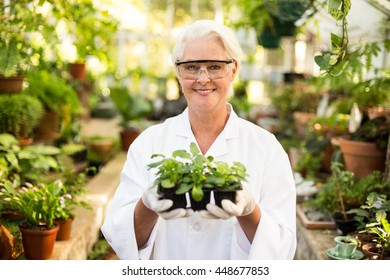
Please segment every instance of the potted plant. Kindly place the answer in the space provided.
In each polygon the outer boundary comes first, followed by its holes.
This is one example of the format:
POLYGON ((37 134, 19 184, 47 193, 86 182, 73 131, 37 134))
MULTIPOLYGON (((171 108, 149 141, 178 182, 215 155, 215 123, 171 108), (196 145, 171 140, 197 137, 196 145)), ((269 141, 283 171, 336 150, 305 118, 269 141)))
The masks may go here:
POLYGON ((384 216, 387 214, 385 213, 390 213, 390 202, 387 198, 389 191, 385 192, 385 190, 389 188, 390 182, 383 180, 383 173, 375 172, 378 176, 377 178, 373 178, 372 183, 375 184, 382 184, 383 193, 372 192, 368 195, 365 203, 358 208, 350 210, 349 209, 349 213, 355 213, 355 219, 358 223, 358 231, 352 234, 354 236, 359 239, 362 246, 367 243, 373 243, 373 239, 375 239, 375 234, 372 232, 367 230, 367 225, 373 225, 378 222, 376 218, 384 216), (379 181, 375 180, 379 179, 379 181))
POLYGON ((240 8, 243 14, 240 21, 235 25, 247 27, 249 26, 255 29, 258 35, 258 42, 265 48, 279 48, 281 37, 290 36, 295 36, 297 27, 295 23, 304 16, 307 18, 315 14, 320 6, 324 4, 320 1, 310 0, 304 0, 288 1, 284 0, 270 1, 243 1, 238 2, 240 8))
POLYGON ((87 158, 88 149, 86 145, 78 143, 68 143, 61 145, 60 149, 62 153, 72 158, 73 162, 76 163, 84 162, 88 159, 87 158))
POLYGON ((85 138, 84 141, 87 146, 92 153, 95 153, 102 163, 103 164, 107 163, 115 154, 117 149, 117 142, 115 138, 98 135, 92 135, 85 138))
POLYGON ((149 117, 151 116, 153 107, 151 102, 145 98, 137 94, 131 94, 126 87, 114 87, 110 89, 110 95, 117 109, 121 119, 120 123, 121 129, 120 133, 120 137, 122 145, 122 150, 126 151, 130 145, 134 140, 141 132, 144 129, 150 124, 149 117))
POLYGON ((336 162, 332 162, 332 173, 315 195, 315 196, 304 202, 304 205, 313 207, 326 214, 332 215, 337 228, 345 235, 355 231, 359 225, 355 217, 355 213, 349 212, 349 210, 357 208, 364 204, 369 193, 373 191, 383 191, 383 184, 368 184, 368 182, 373 181, 373 176, 377 174, 371 174, 369 178, 360 179, 355 177, 352 172, 344 170, 342 163, 336 162))
POLYGON ((376 222, 366 225, 366 231, 370 233, 374 234, 375 238, 371 241, 373 242, 363 245, 363 252, 368 255, 370 259, 374 259, 389 260, 390 258, 390 224, 386 216, 386 212, 381 212, 376 215, 376 222))
POLYGON ((57 157, 61 153, 60 149, 54 146, 46 145, 32 145, 21 147, 17 138, 10 134, 0 134, 0 180, 7 179, 22 184, 28 181, 34 183, 38 182, 42 177, 47 175, 51 172, 57 171, 61 169, 61 163, 57 157))
POLYGON ((1 184, 2 189, 0 193, 0 198, 20 211, 25 218, 25 222, 20 223, 19 226, 22 236, 24 252, 27 259, 34 259, 41 260, 50 258, 54 249, 54 245, 59 226, 54 223, 54 217, 55 209, 60 203, 59 188, 54 184, 44 184, 34 185, 27 183, 21 187, 14 185, 9 181, 3 181, 1 184))
POLYGON ((0 10, 0 16, 2 24, 0 35, 0 92, 11 93, 20 93, 22 89, 24 77, 24 72, 29 69, 32 65, 30 58, 38 53, 39 46, 34 45, 34 39, 32 34, 37 31, 39 27, 45 26, 45 22, 41 13, 37 12, 39 8, 40 4, 28 5, 28 3, 17 1, 10 1, 1 5, 0 10))
POLYGON ((92 209, 91 205, 87 202, 85 198, 86 192, 85 186, 87 178, 88 169, 86 169, 82 172, 76 173, 71 170, 67 170, 61 174, 61 179, 55 180, 52 184, 58 185, 60 192, 61 200, 60 198, 60 203, 55 210, 54 217, 55 222, 59 223, 59 230, 57 234, 56 240, 59 241, 66 240, 70 239, 71 235, 72 224, 76 216, 76 210, 78 207, 82 207, 88 210, 92 209))
POLYGON ((19 94, 15 95, 0 95, 0 133, 8 133, 17 137, 23 145, 23 141, 27 141, 26 144, 31 143, 32 141, 34 129, 38 126, 44 112, 42 104, 37 98, 23 94, 19 94))
POLYGON ((384 116, 365 121, 355 132, 350 133, 348 137, 342 137, 338 138, 338 143, 344 159, 346 169, 354 173, 357 177, 361 178, 367 176, 375 170, 383 172, 385 171, 386 154, 386 150, 388 146, 389 133, 390 129, 390 123, 384 116))
POLYGON ((66 80, 56 75, 45 70, 41 70, 39 71, 31 71, 27 73, 28 86, 24 90, 25 94, 38 98, 43 105, 45 110, 45 114, 36 131, 37 137, 36 141, 47 143, 52 143, 60 137, 63 130, 73 122, 82 114, 82 107, 76 91, 72 87, 66 80))
POLYGON ((161 154, 154 154, 151 158, 161 157, 161 161, 153 162, 148 165, 149 169, 157 168, 156 177, 152 187, 158 187, 157 192, 164 197, 174 201, 172 208, 186 208, 187 204, 185 194, 190 192, 190 205, 193 210, 200 210, 205 209, 206 205, 210 202, 211 191, 213 190, 216 204, 220 205, 222 199, 229 199, 235 202, 235 195, 236 191, 242 188, 241 184, 247 177, 245 166, 238 162, 234 162, 230 167, 226 162, 215 161, 212 156, 203 156, 200 152, 196 144, 192 142, 190 145, 190 152, 183 150, 177 150, 172 153, 172 157, 168 158, 161 154))

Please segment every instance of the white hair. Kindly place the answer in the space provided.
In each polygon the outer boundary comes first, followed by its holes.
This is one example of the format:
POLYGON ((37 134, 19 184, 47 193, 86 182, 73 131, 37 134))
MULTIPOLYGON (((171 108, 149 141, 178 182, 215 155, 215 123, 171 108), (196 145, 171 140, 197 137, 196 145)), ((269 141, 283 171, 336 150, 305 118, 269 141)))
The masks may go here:
POLYGON ((227 59, 234 59, 237 63, 238 72, 242 57, 242 51, 239 43, 234 32, 226 26, 218 23, 212 20, 198 20, 193 23, 185 28, 179 35, 173 48, 171 57, 173 64, 181 59, 183 55, 186 44, 188 42, 199 39, 210 39, 215 40, 220 42, 225 50, 227 59))

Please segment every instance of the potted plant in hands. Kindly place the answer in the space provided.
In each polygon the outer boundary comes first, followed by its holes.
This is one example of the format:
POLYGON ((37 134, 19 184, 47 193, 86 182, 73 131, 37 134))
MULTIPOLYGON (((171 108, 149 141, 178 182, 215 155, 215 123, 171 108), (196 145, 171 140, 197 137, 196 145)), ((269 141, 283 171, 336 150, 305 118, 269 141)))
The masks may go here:
POLYGON ((58 224, 54 223, 55 208, 60 204, 60 194, 58 186, 54 184, 46 184, 34 185, 27 183, 23 186, 13 185, 9 180, 1 182, 0 199, 4 200, 13 207, 17 209, 23 214, 25 221, 18 225, 22 235, 23 246, 26 258, 39 260, 48 259, 51 257, 53 251, 57 233, 59 228, 58 224))
POLYGON ((191 209, 196 210, 206 209, 207 203, 211 202, 211 191, 214 192, 215 201, 219 206, 222 199, 230 199, 235 202, 235 195, 236 191, 242 188, 241 183, 247 176, 245 166, 240 163, 236 162, 231 166, 224 162, 217 161, 211 156, 206 157, 201 154, 196 144, 192 142, 190 145, 190 152, 183 150, 177 150, 172 153, 172 157, 168 158, 161 154, 154 154, 151 158, 162 157, 160 161, 155 162, 148 165, 149 169, 158 168, 153 186, 158 188, 157 192, 165 198, 174 200, 174 204, 171 209, 178 208, 186 208, 187 203, 185 194, 189 193, 191 209), (219 191, 225 193, 225 195, 218 195, 219 191), (234 194, 227 195, 230 191, 234 194), (175 202, 180 201, 178 206, 175 202))

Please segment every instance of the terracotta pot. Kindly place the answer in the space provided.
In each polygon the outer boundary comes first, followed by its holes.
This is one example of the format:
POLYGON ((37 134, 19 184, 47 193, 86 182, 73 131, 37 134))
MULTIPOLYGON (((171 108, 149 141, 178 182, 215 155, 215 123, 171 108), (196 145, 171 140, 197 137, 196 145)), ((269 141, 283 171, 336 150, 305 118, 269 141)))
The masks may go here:
POLYGON ((72 78, 78 80, 82 80, 82 81, 86 80, 86 64, 84 63, 69 63, 69 71, 72 78))
POLYGON ((56 240, 56 241, 60 241, 69 240, 71 236, 72 225, 73 223, 73 219, 56 219, 55 221, 58 225, 59 223, 59 229, 57 233, 56 240))
POLYGON ((7 93, 5 94, 14 93, 19 93, 22 91, 23 87, 24 76, 6 77, 4 77, 0 76, 0 93, 7 93))
POLYGON ((140 132, 139 130, 133 129, 126 129, 128 130, 124 130, 120 131, 121 147, 123 151, 127 151, 132 142, 139 136, 140 132))
POLYGON ((338 138, 340 149, 343 155, 345 165, 345 169, 354 173, 356 178, 362 178, 367 176, 371 174, 374 170, 378 170, 384 173, 385 167, 386 151, 378 149, 375 143, 364 142, 348 140, 343 138, 338 138))
POLYGON ((51 144, 57 139, 61 136, 60 135, 59 130, 60 132, 59 118, 58 113, 54 111, 46 111, 39 124, 35 131, 34 141, 39 142, 41 142, 47 144, 51 144))
POLYGON ((23 223, 19 224, 19 228, 22 235, 22 239, 24 251, 26 259, 35 260, 42 260, 49 259, 52 255, 56 238, 57 233, 60 225, 56 224, 53 228, 47 229, 46 227, 42 227, 37 229, 32 229, 26 226, 27 225, 23 223))
POLYGON ((0 260, 6 260, 11 259, 12 253, 14 246, 14 236, 10 233, 6 227, 4 227, 0 222, 0 260))

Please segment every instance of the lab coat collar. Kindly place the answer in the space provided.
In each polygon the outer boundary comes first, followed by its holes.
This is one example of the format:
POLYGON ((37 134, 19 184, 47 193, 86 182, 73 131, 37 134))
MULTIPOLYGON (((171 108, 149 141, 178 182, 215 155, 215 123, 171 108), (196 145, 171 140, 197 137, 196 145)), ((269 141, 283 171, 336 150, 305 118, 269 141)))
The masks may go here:
MULTIPOLYGON (((230 116, 223 130, 208 151, 206 155, 212 155, 215 157, 222 155, 228 152, 227 143, 228 140, 237 138, 239 137, 238 116, 234 111, 231 104, 227 103, 227 109, 230 116)), ((179 120, 177 130, 177 135, 183 137, 187 138, 186 144, 188 147, 191 142, 196 142, 195 136, 194 136, 190 126, 188 108, 186 108, 183 113, 179 115, 179 120)))

